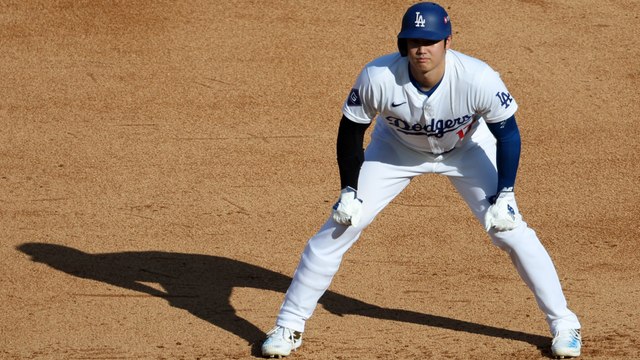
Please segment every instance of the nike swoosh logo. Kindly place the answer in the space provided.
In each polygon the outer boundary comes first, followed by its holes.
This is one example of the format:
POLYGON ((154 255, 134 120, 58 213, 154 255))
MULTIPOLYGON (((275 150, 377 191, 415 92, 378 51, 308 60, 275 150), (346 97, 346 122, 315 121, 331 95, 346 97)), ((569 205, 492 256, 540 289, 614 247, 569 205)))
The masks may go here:
POLYGON ((397 103, 397 104, 393 102, 392 102, 391 106, 393 107, 397 107, 406 103, 406 100, 405 102, 397 103))

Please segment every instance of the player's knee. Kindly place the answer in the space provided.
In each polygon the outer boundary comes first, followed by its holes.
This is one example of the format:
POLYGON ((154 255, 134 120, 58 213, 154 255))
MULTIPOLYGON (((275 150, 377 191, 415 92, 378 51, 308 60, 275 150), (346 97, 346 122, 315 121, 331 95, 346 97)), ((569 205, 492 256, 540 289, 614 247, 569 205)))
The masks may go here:
POLYGON ((522 222, 515 229, 508 231, 500 231, 490 230, 488 233, 492 239, 492 243, 501 249, 508 252, 525 244, 530 241, 537 241, 536 233, 523 222, 522 222))

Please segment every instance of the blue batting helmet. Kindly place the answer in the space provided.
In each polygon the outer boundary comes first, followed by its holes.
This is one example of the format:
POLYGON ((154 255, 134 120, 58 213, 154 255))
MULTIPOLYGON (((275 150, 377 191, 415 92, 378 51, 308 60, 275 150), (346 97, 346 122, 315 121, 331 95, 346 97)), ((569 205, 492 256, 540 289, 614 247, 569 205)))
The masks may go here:
POLYGON ((424 2, 415 4, 408 9, 404 15, 402 21, 402 27, 398 37, 398 48, 402 56, 407 56, 406 39, 416 39, 433 40, 437 41, 445 39, 452 33, 450 20, 446 10, 436 3, 428 2, 424 2))

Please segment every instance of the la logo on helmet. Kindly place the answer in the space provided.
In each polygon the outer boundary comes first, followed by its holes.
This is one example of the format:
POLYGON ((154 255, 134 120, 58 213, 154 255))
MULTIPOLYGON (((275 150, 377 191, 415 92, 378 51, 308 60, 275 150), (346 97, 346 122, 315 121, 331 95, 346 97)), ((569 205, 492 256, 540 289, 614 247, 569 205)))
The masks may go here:
POLYGON ((421 12, 416 12, 415 27, 422 27, 424 28, 426 22, 424 18, 421 14, 421 12))

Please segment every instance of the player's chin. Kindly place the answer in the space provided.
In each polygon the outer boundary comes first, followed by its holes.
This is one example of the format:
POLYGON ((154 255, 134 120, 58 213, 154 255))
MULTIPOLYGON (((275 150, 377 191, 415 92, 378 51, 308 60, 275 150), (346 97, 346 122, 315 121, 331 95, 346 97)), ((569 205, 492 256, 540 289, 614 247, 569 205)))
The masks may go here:
POLYGON ((428 61, 417 61, 412 64, 414 68, 422 72, 426 72, 430 71, 434 68, 432 62, 427 60, 428 61))

